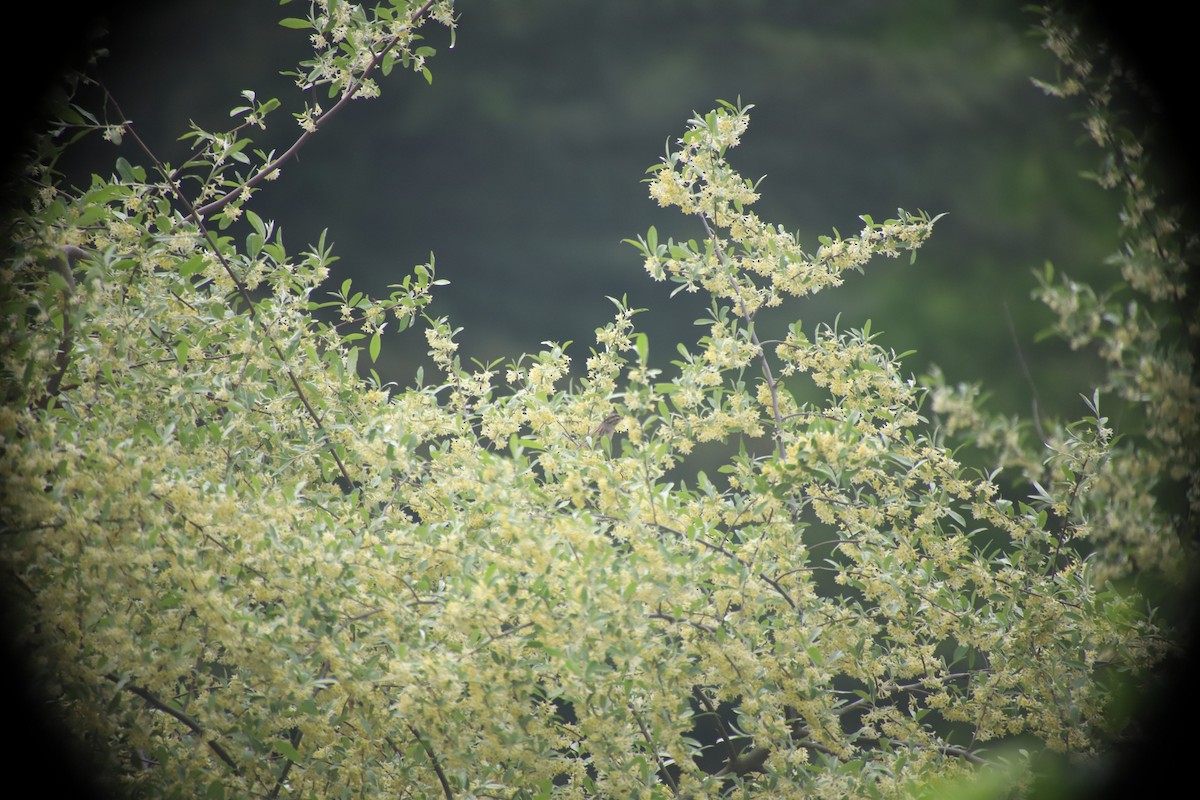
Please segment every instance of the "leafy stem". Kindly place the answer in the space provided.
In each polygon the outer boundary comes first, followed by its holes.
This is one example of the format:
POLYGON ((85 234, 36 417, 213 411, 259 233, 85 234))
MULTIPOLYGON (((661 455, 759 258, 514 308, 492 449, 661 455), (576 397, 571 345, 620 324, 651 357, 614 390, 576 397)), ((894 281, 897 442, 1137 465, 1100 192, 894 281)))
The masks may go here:
MULTIPOLYGON (((774 437, 777 455, 781 460, 784 455, 782 435, 783 427, 783 417, 780 409, 778 393, 778 384, 774 377, 766 353, 754 327, 754 313, 749 311, 736 280, 730 278, 736 295, 743 318, 747 320, 747 334, 758 351, 758 356, 771 399, 772 413, 774 421, 774 437)), ((708 219, 703 213, 697 213, 710 240, 713 244, 717 258, 724 263, 725 258, 717 236, 713 232, 708 219)))
MULTIPOLYGON (((243 183, 215 200, 197 208, 189 207, 190 217, 199 224, 201 218, 217 213, 245 191, 253 188, 269 177, 285 164, 295 158, 300 150, 326 123, 346 106, 357 94, 369 76, 403 37, 398 33, 386 40, 382 48, 373 54, 359 76, 347 85, 336 104, 319 117, 314 119, 311 127, 304 130, 288 149, 265 165, 243 183)), ((410 22, 416 23, 429 12, 436 0, 429 0, 410 16, 410 22)))

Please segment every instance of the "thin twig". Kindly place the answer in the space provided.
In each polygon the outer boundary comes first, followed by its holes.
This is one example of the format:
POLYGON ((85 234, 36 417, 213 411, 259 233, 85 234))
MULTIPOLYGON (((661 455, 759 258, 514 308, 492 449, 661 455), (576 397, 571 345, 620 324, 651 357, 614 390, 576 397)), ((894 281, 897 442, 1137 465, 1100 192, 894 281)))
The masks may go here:
POLYGON ((642 719, 634 707, 630 703, 629 708, 656 762, 658 763, 660 771, 666 780, 673 793, 678 794, 679 787, 674 777, 667 768, 656 747, 650 733, 642 719))
POLYGON ((479 652, 484 648, 493 642, 505 637, 515 634, 522 630, 533 626, 534 622, 526 622, 495 634, 493 634, 467 652, 472 655, 479 652))
MULTIPOLYGON (((784 456, 783 439, 783 421, 780 409, 778 394, 778 387, 762 344, 754 328, 754 315, 749 312, 736 280, 731 280, 743 316, 747 321, 747 330, 751 340, 758 350, 759 359, 771 398, 772 412, 775 424, 775 439, 777 455, 781 460, 784 456)), ((710 226, 707 217, 701 212, 697 212, 703 226, 713 245, 715 254, 719 260, 724 261, 725 257, 717 237, 710 226)))
MULTIPOLYGON (((198 223, 201 217, 218 212, 244 191, 253 188, 274 173, 283 165, 295 157, 304 144, 318 132, 328 120, 334 116, 353 99, 371 73, 400 40, 402 34, 397 34, 386 41, 382 49, 373 55, 371 59, 363 69, 361 75, 346 87, 338 101, 330 110, 314 120, 312 128, 304 131, 284 153, 264 166, 244 183, 236 187, 221 197, 198 208, 189 208, 190 216, 198 223)), ((436 0, 429 0, 410 17, 410 22, 414 23, 420 20, 431 8, 436 0)))
POLYGON ((717 710, 699 685, 693 686, 693 694, 705 708, 714 718, 721 733, 721 740, 725 743, 728 755, 728 760, 731 764, 737 757, 738 753, 732 742, 732 737, 723 720, 717 710))
MULTIPOLYGON (((755 569, 751 563, 719 544, 698 537, 694 540, 700 545, 723 555, 737 562, 748 570, 755 569)), ((787 593, 776 579, 773 579, 760 571, 753 574, 775 589, 793 610, 797 609, 796 603, 787 593)), ((683 532, 657 522, 651 522, 651 526, 664 533, 669 533, 683 541, 688 539, 683 532)), ((596 514, 598 518, 614 521, 620 521, 615 517, 604 514, 596 514)))
POLYGON ((1031 417, 1038 437, 1044 443, 1048 441, 1042 425, 1040 410, 1039 394, 1030 369, 1025 359, 1011 314, 1006 300, 1003 307, 1007 323, 1021 370, 1031 390, 1031 417))

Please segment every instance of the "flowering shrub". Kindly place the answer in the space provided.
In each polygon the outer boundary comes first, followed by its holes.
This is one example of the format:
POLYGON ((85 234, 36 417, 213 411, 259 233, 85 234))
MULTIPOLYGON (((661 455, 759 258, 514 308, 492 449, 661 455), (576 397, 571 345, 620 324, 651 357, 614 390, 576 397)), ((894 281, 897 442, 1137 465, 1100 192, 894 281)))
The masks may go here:
MULTIPOLYGON (((920 248, 938 218, 906 211, 810 249, 749 210, 759 193, 727 160, 749 123, 749 105, 726 103, 693 119, 649 177, 650 197, 702 223, 703 240, 663 239, 654 228, 632 240, 650 276, 712 299, 705 333, 665 371, 650 367, 648 340, 624 302, 597 335, 581 381, 570 383, 567 348, 553 344, 498 369, 462 365, 450 321, 425 317, 437 279, 432 257, 377 300, 341 281, 325 302, 332 255, 322 242, 299 256, 285 251, 273 223, 253 212, 253 197, 346 102, 378 94, 376 79, 397 65, 428 74, 421 25, 453 22, 451 2, 389 2, 373 9, 322 0, 284 25, 310 31, 315 55, 296 72, 301 87, 328 89, 330 109, 311 101, 295 116, 302 132, 283 155, 253 151, 247 134, 281 104, 248 94, 233 131, 191 131, 194 151, 184 164, 117 162, 113 174, 76 189, 55 180, 51 137, 4 259, 3 570, 29 611, 22 645, 82 738, 117 757, 121 780, 150 796, 261 797, 718 798, 735 785, 741 797, 892 797, 1008 763, 1022 766, 1030 749, 1092 754, 1111 740, 1106 708, 1126 672, 1137 676, 1161 658, 1170 636, 1135 579, 1142 573, 1179 581, 1186 553, 1174 529, 1195 510, 1166 499, 1196 468, 1196 393, 1184 341, 1196 335, 1138 304, 1185 301, 1178 232, 1139 176, 1145 154, 1111 124, 1093 124, 1097 142, 1114 154, 1101 182, 1130 187, 1123 289, 1103 294, 1046 272, 1040 293, 1075 346, 1097 346, 1113 368, 1076 422, 997 420, 980 407, 977 388, 914 379, 868 328, 767 329, 758 312, 840 284, 846 271, 920 248), (400 390, 360 376, 361 357, 377 358, 386 331, 422 323, 437 377, 400 390), (741 445, 715 478, 687 468, 694 445, 715 440, 741 445), (966 467, 953 449, 968 441, 993 467, 966 467), (1119 431, 1108 405, 1136 422, 1119 431)), ((61 129, 98 128, 111 139, 138 138, 113 104, 114 123, 72 106, 61 129)), ((1091 87, 1068 29, 1048 19, 1048 41, 1077 72, 1059 91, 1091 87)))

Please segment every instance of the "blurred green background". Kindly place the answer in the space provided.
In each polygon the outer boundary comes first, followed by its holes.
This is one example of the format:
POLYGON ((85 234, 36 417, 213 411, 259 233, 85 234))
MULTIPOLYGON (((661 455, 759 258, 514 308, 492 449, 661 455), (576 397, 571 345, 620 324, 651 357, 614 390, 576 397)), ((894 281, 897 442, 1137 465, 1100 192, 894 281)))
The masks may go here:
MULTIPOLYGON (((691 324, 708 305, 698 294, 668 298, 672 285, 651 282, 635 249, 621 242, 657 225, 661 237, 700 238, 699 223, 653 204, 641 179, 694 111, 707 111, 718 98, 755 103, 750 130, 730 159, 746 178, 764 176, 758 215, 797 231, 812 250, 820 233, 857 233, 860 213, 884 219, 900 208, 946 214, 912 266, 907 259, 873 261, 865 275, 850 274, 845 287, 787 304, 779 317, 857 327, 870 318, 884 345, 910 354, 905 367, 918 374, 938 363, 952 381, 982 381, 993 391, 995 409, 1027 414, 1032 390, 1020 367, 1017 339, 1046 410, 1077 414, 1095 376, 1095 363, 1054 341, 1033 343, 1050 314, 1029 299, 1035 269, 1045 261, 1086 279, 1116 246, 1116 200, 1079 176, 1096 158, 1067 102, 1046 97, 1029 78, 1053 79, 1056 65, 1027 32, 1036 19, 1015 2, 750 0, 459 0, 460 24, 454 49, 444 28, 429 27, 434 84, 398 70, 382 82, 382 98, 356 103, 330 124, 250 207, 281 224, 289 251, 300 252, 327 228, 337 256, 331 290, 345 277, 379 294, 434 251, 439 276, 452 282, 436 294, 432 314, 451 316, 465 357, 489 360, 537 350, 543 340, 572 341, 573 362, 582 369, 595 329, 611 319, 610 294, 651 311, 635 319, 651 336, 651 359, 666 367, 678 341, 691 342, 704 331, 691 324)), ((113 20, 100 76, 160 159, 180 162, 189 119, 212 131, 226 127, 243 88, 285 103, 256 144, 283 150, 299 131, 287 114, 301 107, 300 91, 278 73, 306 55, 305 33, 278 27, 279 17, 304 15, 307 3, 211 1, 140 6, 136 15, 113 20)), ((424 337, 414 331, 386 338, 378 372, 405 386, 424 359, 424 337)), ((76 171, 107 170, 116 152, 96 139, 76 171)))

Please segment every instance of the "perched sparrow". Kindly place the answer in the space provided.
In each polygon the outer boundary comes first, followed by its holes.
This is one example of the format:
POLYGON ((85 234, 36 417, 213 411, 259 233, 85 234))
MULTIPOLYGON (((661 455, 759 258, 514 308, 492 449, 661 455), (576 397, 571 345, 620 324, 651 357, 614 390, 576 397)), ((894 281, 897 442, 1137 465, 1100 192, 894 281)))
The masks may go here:
POLYGON ((612 434, 622 418, 620 414, 614 413, 610 413, 590 432, 589 436, 593 441, 612 434))

